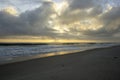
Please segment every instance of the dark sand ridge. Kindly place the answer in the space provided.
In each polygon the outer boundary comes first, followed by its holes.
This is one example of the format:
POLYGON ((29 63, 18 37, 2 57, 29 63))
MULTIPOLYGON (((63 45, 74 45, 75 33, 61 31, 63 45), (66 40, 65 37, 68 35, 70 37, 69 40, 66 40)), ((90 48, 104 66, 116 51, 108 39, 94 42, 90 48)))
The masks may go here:
POLYGON ((26 61, 13 63, 9 64, 1 65, 0 68, 0 80, 120 80, 120 46, 116 46, 116 47, 105 48, 99 49, 90 50, 82 52, 71 54, 64 55, 60 56, 55 56, 44 58, 37 59, 26 61))

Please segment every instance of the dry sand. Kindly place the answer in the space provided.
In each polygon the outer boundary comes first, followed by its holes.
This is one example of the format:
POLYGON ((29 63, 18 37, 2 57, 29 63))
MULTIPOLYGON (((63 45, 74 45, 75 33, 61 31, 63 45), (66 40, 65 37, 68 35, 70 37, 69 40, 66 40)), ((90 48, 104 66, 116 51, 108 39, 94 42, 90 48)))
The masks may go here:
POLYGON ((82 52, 71 54, 64 55, 60 56, 56 56, 44 58, 37 59, 26 61, 14 63, 3 65, 0 66, 0 80, 120 80, 120 46, 118 46, 116 47, 106 48, 102 49, 98 49, 90 50, 82 52))

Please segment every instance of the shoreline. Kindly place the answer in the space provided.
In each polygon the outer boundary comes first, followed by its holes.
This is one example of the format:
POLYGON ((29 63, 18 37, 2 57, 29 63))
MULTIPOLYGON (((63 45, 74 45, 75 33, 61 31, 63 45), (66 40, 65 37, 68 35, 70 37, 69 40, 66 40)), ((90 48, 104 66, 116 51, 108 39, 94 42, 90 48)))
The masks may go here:
POLYGON ((77 53, 78 52, 83 52, 79 50, 75 50, 70 52, 68 51, 54 52, 43 54, 41 54, 29 56, 15 57, 4 57, 2 58, 7 58, 7 60, 2 62, 0 62, 0 65, 12 64, 13 63, 22 62, 36 59, 45 58, 49 57, 58 56, 64 55, 77 53))
POLYGON ((66 51, 54 52, 44 54, 40 54, 29 56, 15 57, 0 57, 0 60, 2 58, 6 58, 6 60, 2 61, 0 61, 0 65, 12 64, 13 63, 22 62, 36 59, 44 58, 57 56, 66 55, 73 54, 80 53, 93 50, 100 49, 109 48, 113 47, 117 47, 118 45, 117 46, 115 45, 116 46, 103 47, 90 49, 84 50, 79 51, 81 50, 66 51))

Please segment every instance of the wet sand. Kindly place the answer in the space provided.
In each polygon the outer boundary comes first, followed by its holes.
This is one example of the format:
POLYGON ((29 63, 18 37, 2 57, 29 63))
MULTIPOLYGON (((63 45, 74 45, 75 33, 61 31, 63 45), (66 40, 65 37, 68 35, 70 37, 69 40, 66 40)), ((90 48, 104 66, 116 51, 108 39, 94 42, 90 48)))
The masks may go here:
POLYGON ((116 47, 105 48, 90 50, 76 53, 72 54, 67 54, 65 55, 48 57, 44 58, 36 59, 25 61, 13 63, 2 65, 0 65, 0 80, 120 80, 120 46, 116 46, 116 47))

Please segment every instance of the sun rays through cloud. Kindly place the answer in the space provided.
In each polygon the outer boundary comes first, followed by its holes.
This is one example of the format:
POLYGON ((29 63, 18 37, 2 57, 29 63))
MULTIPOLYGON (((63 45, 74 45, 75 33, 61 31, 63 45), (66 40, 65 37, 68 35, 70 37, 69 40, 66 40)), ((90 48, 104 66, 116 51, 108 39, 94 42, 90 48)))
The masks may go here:
POLYGON ((62 39, 87 40, 102 40, 100 41, 106 40, 110 41, 108 40, 115 41, 112 39, 117 39, 118 42, 120 39, 120 14, 120 1, 118 0, 33 0, 35 1, 30 0, 26 0, 22 1, 18 0, 12 1, 14 0, 1 0, 0 7, 0 37, 3 38, 9 37, 11 36, 15 36, 16 38, 20 36, 29 36, 30 38, 34 38, 30 36, 37 36, 37 38, 41 37, 40 39, 44 38, 45 37, 55 39, 62 39))

